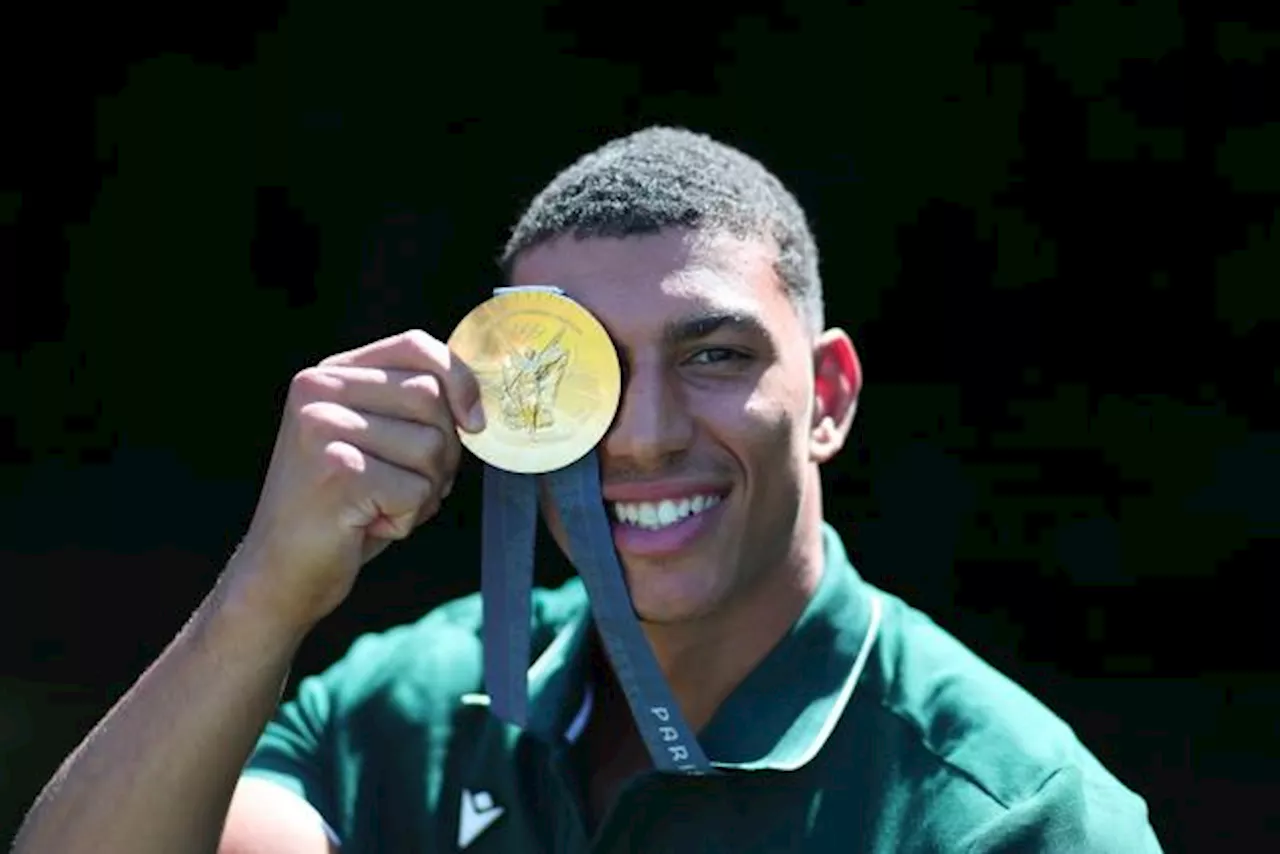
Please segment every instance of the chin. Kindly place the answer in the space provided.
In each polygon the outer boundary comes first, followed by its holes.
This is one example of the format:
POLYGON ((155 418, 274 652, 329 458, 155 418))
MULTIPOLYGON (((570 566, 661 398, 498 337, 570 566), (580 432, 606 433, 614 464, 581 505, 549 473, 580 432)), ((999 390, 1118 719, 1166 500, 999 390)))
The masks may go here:
POLYGON ((628 573, 629 586, 634 609, 643 622, 655 624, 676 624, 694 621, 713 613, 717 610, 722 598, 712 580, 678 575, 667 577, 654 577, 636 578, 633 573, 628 573))

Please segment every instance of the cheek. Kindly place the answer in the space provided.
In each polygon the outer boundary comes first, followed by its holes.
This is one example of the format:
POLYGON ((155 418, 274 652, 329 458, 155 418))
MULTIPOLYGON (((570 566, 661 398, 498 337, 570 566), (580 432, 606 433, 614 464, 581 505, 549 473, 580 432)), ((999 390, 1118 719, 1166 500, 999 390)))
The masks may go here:
POLYGON ((765 373, 747 405, 753 419, 780 441, 803 445, 807 442, 807 428, 812 391, 811 381, 806 374, 788 360, 784 361, 765 373))
POLYGON ((805 396, 798 384, 785 382, 775 371, 765 375, 737 411, 735 436, 740 452, 756 460, 766 474, 793 469, 796 456, 806 453, 807 444, 805 396))
POLYGON ((744 432, 764 449, 776 450, 781 445, 788 444, 794 428, 795 420, 791 411, 778 400, 759 397, 753 397, 744 409, 744 432))

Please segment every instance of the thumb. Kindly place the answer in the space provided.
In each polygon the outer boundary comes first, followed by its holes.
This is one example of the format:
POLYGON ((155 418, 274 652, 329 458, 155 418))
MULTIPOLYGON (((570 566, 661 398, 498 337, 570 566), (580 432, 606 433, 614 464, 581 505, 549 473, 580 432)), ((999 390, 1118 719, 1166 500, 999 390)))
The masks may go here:
POLYGON ((482 431, 485 426, 485 417, 482 404, 479 383, 473 371, 457 354, 449 352, 449 378, 446 393, 458 424, 469 432, 476 433, 482 431))
POLYGON ((366 527, 366 535, 388 540, 403 539, 411 533, 415 526, 417 516, 417 512, 410 512, 393 515, 381 514, 366 527))
POLYGON ((363 540, 361 546, 361 566, 387 549, 392 542, 405 538, 413 530, 416 514, 402 514, 396 517, 380 515, 365 527, 363 540))

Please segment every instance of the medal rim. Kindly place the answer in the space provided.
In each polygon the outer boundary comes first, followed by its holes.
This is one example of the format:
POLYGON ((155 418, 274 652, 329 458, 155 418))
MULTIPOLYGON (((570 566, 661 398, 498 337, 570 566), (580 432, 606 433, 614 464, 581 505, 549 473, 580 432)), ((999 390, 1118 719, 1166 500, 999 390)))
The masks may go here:
POLYGON ((488 324, 500 323, 504 319, 502 311, 509 317, 534 308, 547 311, 583 329, 579 338, 598 337, 604 351, 611 355, 595 371, 576 369, 583 373, 598 373, 602 386, 614 388, 607 415, 589 432, 598 433, 579 447, 567 439, 559 444, 572 448, 572 459, 569 451, 557 458, 554 465, 521 463, 521 459, 530 460, 529 447, 503 442, 490 433, 492 419, 497 417, 491 398, 481 385, 481 403, 485 411, 486 429, 476 434, 457 428, 460 441, 475 456, 489 465, 515 474, 543 474, 562 469, 580 460, 598 445, 616 416, 621 397, 621 369, 612 340, 598 318, 578 302, 557 289, 541 286, 527 288, 503 288, 471 309, 455 327, 447 342, 448 349, 475 371, 474 360, 455 348, 470 326, 477 326, 486 313, 497 317, 488 324), (520 300, 520 309, 500 306, 520 300))

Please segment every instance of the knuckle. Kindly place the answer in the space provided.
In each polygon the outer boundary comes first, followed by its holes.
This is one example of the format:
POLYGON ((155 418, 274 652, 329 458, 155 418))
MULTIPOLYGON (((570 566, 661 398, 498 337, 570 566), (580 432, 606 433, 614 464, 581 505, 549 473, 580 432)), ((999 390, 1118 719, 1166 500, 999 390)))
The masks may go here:
POLYGON ((401 388, 410 396, 412 411, 424 420, 435 420, 447 408, 443 404, 443 391, 439 379, 432 374, 416 374, 403 381, 401 388))
POLYGON ((424 373, 411 375, 403 381, 402 387, 421 395, 436 400, 440 397, 442 389, 439 379, 432 374, 424 373))
POLYGON ((321 457, 329 475, 342 479, 362 474, 366 468, 366 461, 363 454, 355 447, 345 442, 337 441, 331 441, 324 445, 321 453, 321 457))
POLYGON ((341 388, 341 381, 318 366, 312 366, 302 370, 295 374, 290 384, 290 395, 296 399, 314 400, 331 394, 341 388))
POLYGON ((420 328, 414 328, 403 333, 403 339, 405 343, 420 355, 432 358, 438 355, 441 344, 436 338, 420 328))
POLYGON ((342 406, 326 401, 312 401, 300 406, 297 414, 300 431, 306 436, 318 437, 327 437, 333 434, 340 426, 342 422, 342 406))

